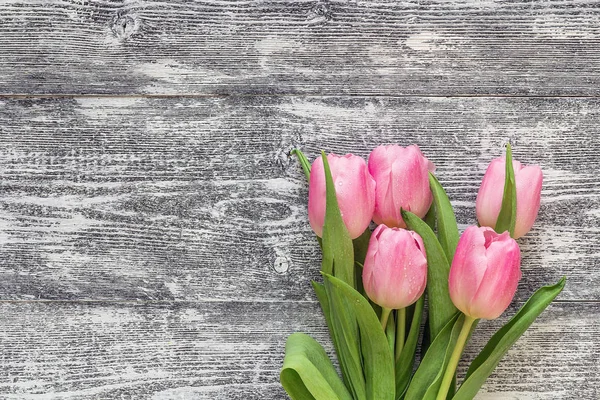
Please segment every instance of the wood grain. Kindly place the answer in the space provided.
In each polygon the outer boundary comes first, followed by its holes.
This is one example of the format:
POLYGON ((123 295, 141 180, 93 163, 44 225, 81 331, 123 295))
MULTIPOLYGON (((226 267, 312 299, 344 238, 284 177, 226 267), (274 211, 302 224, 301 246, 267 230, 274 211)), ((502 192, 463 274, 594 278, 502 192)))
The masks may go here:
POLYGON ((333 351, 309 282, 319 278, 320 253, 306 220, 306 181, 289 151, 298 146, 314 159, 319 150, 365 155, 379 143, 418 144, 437 167, 437 174, 455 206, 461 230, 474 222, 474 201, 487 162, 501 154, 503 144, 510 139, 517 160, 541 165, 544 172, 543 204, 534 230, 521 240, 524 274, 514 303, 499 321, 482 322, 464 358, 471 361, 487 339, 537 287, 568 276, 567 289, 508 353, 476 399, 481 400, 600 399, 600 288, 600 227, 600 10, 596 1, 414 1, 270 0, 261 1, 155 0, 0 0, 0 365, 0 399, 287 399, 278 381, 286 336, 295 331, 308 332, 333 351))
MULTIPOLYGON (((332 347, 318 306, 314 302, 286 303, 233 302, 170 303, 33 302, 1 303, 0 351, 3 367, 0 371, 0 392, 5 399, 101 399, 287 399, 278 381, 286 336, 295 331, 303 331, 315 336, 331 355, 332 347)), ((600 383, 600 343, 593 339, 600 334, 600 326, 597 316, 600 311, 599 303, 566 303, 551 306, 503 359, 477 399, 596 399, 600 383)), ((467 350, 465 360, 472 359, 505 317, 501 321, 481 322, 478 334, 467 350)), ((516 311, 512 307, 507 314, 511 315, 516 311)))
POLYGON ((600 14, 596 0, 523 1, 507 2, 483 1, 453 2, 442 1, 345 1, 337 0, 199 1, 47 0, 1 0, 0 5, 0 94, 195 94, 302 94, 449 95, 579 95, 596 96, 600 94, 600 59, 597 51, 600 40, 600 14))
POLYGON ((479 184, 488 162, 501 154, 504 142, 511 140, 517 160, 541 165, 545 175, 541 212, 533 231, 521 240, 524 276, 516 298, 523 301, 539 286, 555 282, 565 274, 569 280, 561 299, 600 301, 598 244, 600 239, 600 140, 600 101, 594 99, 402 98, 346 97, 306 98, 234 97, 202 99, 112 99, 105 98, 0 100, 0 262, 0 299, 115 300, 216 300, 279 301, 312 299, 309 280, 319 278, 320 253, 306 219, 307 185, 296 160, 287 155, 292 148, 301 147, 312 159, 320 148, 340 153, 351 152, 365 156, 377 143, 417 143, 437 166, 437 173, 456 208, 461 229, 475 222, 474 203, 479 184))

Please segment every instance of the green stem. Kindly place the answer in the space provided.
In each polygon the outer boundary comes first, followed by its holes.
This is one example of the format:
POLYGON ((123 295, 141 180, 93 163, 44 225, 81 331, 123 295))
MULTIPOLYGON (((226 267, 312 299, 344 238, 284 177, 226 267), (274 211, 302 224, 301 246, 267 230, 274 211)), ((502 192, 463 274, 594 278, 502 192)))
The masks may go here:
POLYGON ((381 320, 381 324, 384 331, 385 333, 386 329, 387 323, 391 310, 392 309, 389 309, 382 307, 381 320))
POLYGON ((392 312, 390 312, 386 327, 384 329, 390 349, 390 353, 394 355, 395 337, 395 331, 394 326, 395 326, 393 309, 392 312))
POLYGON ((465 315, 465 319, 454 349, 447 366, 436 400, 445 400, 451 384, 454 378, 457 366, 469 336, 471 327, 476 319, 465 315))
POLYGON ((399 359, 404 346, 405 339, 406 335, 405 329, 406 323, 406 308, 402 308, 397 310, 397 323, 396 338, 396 342, 395 361, 397 362, 399 359))

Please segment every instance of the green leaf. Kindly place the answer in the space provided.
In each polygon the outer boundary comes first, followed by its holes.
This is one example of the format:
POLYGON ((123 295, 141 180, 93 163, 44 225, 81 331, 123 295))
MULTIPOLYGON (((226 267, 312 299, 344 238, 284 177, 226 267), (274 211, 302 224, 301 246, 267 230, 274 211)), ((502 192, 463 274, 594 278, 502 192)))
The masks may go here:
POLYGON ((355 261, 363 265, 365 260, 366 256, 371 235, 371 231, 368 227, 359 237, 353 240, 354 253, 354 257, 355 261))
POLYGON ((416 215, 408 211, 402 210, 402 216, 409 229, 413 230, 420 235, 424 242, 427 258, 428 265, 427 280, 427 290, 429 309, 429 316, 428 320, 430 331, 430 338, 433 341, 442 329, 457 311, 450 298, 448 286, 448 279, 450 266, 445 253, 435 234, 427 224, 416 215))
POLYGON ((429 319, 428 315, 425 315, 425 319, 424 323, 423 334, 420 351, 420 355, 421 359, 423 358, 427 351, 431 343, 431 335, 430 328, 429 319))
POLYGON ((468 370, 465 380, 457 392, 453 399, 458 400, 470 400, 475 396, 487 378, 493 371, 509 349, 565 287, 566 278, 563 277, 559 282, 554 285, 543 287, 536 291, 511 320, 498 331, 488 342, 484 348, 471 364, 468 370))
POLYGON ((506 163, 505 182, 502 204, 501 208, 495 227, 496 232, 501 233, 505 231, 509 231, 511 237, 513 238, 516 221, 517 202, 516 193, 516 185, 512 160, 512 152, 510 143, 508 143, 506 149, 506 155, 505 159, 506 163))
POLYGON ((429 173, 429 181, 433 196, 433 202, 436 211, 437 233, 439 241, 447 257, 449 263, 453 263, 452 262, 459 238, 459 233, 455 215, 447 194, 435 176, 429 173))
MULTIPOLYGON (((337 341, 333 329, 333 325, 329 300, 325 287, 323 284, 313 281, 312 280, 312 285, 318 300, 321 306, 323 314, 325 318, 335 350, 337 355, 339 355, 339 349, 338 351, 337 341)), ((346 380, 345 376, 343 376, 344 381, 347 387, 349 387, 349 384, 346 380)))
POLYGON ((435 232, 436 230, 436 214, 435 203, 432 202, 432 203, 427 213, 423 219, 430 228, 435 232))
POLYGON ((329 301, 324 285, 318 282, 312 281, 311 283, 312 285, 318 300, 321 306, 327 325, 331 333, 332 328, 331 321, 331 311, 329 305, 329 301))
MULTIPOLYGON (((459 233, 456 218, 450 201, 445 191, 435 176, 429 172, 429 178, 430 186, 433 196, 433 200, 431 208, 435 210, 435 225, 437 229, 437 236, 441 246, 448 260, 449 265, 451 265, 455 253, 459 238, 459 233)), ((449 391, 449 396, 453 395, 456 386, 454 380, 449 391)), ((431 227, 431 223, 427 223, 431 227)))
POLYGON ((409 328, 409 332, 398 360, 395 367, 396 395, 396 399, 400 399, 407 389, 409 384, 414 364, 417 345, 420 331, 420 327, 423 313, 425 295, 423 295, 415 304, 412 320, 409 328))
MULTIPOLYGON (((337 355, 344 380, 354 399, 359 400, 367 400, 365 380, 362 367, 362 357, 360 347, 360 335, 357 320, 357 316, 354 307, 345 297, 340 294, 327 278, 332 275, 324 274, 325 280, 324 284, 329 302, 332 331, 336 347, 337 355)), ((387 341, 384 337, 383 343, 387 346, 387 341)), ((383 332, 379 324, 379 329, 383 332)))
POLYGON ((311 164, 304 154, 298 149, 293 149, 290 153, 296 155, 302 167, 306 177, 309 182, 310 180, 311 164))
MULTIPOLYGON (((367 400, 394 400, 395 387, 393 354, 390 349, 386 336, 376 315, 368 301, 359 293, 345 282, 330 275, 324 274, 325 284, 329 298, 333 305, 332 310, 334 318, 345 322, 334 325, 340 348, 344 347, 340 341, 348 340, 355 344, 360 344, 360 356, 358 363, 362 362, 364 376, 362 383, 349 377, 353 385, 363 383, 364 392, 355 391, 355 399, 363 399, 365 394, 367 400), (358 325, 359 338, 347 333, 354 331, 352 326, 347 326, 353 319, 358 325)), ((348 361, 340 359, 340 365, 348 361)), ((349 363, 353 363, 357 361, 352 359, 349 363)), ((351 347, 350 343, 346 343, 347 347, 351 347)))
POLYGON ((464 321, 464 314, 460 313, 456 313, 444 327, 436 338, 434 339, 419 366, 410 384, 404 400, 435 400, 439 390, 443 377, 447 365, 454 348, 464 321))
POLYGON ((322 154, 326 183, 326 211, 322 238, 323 252, 322 273, 331 274, 347 283, 353 288, 355 287, 355 276, 354 253, 353 244, 346 227, 342 219, 338 204, 334 185, 327 157, 323 151, 322 154))
MULTIPOLYGON (((434 380, 425 393, 424 400, 435 400, 438 396, 444 375, 447 369, 453 352, 456 346, 464 320, 465 316, 461 313, 455 324, 453 326, 443 359, 443 366, 436 376, 434 380)), ((456 378, 454 375, 452 381, 449 391, 453 394, 455 390, 456 378)))
POLYGON ((321 345, 308 335, 301 333, 294 333, 288 337, 283 365, 280 375, 282 385, 292 400, 353 400, 351 396, 337 374, 333 365, 321 345))
POLYGON ((352 241, 353 242, 355 266, 355 286, 357 290, 361 294, 366 297, 362 280, 362 272, 364 263, 366 256, 371 235, 371 231, 368 227, 360 236, 352 241))

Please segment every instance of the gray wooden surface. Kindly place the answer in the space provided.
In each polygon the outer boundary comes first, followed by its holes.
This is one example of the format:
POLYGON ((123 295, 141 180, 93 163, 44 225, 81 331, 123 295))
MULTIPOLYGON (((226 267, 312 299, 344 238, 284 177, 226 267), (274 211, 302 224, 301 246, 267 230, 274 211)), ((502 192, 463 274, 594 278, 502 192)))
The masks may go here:
POLYGON ((474 222, 474 198, 487 163, 509 139, 519 160, 541 165, 545 175, 542 206, 536 228, 522 240, 524 274, 513 305, 499 321, 481 323, 465 357, 471 360, 493 332, 540 286, 568 276, 566 290, 509 352, 477 399, 599 399, 600 378, 600 63, 600 10, 597 1, 472 2, 418 1, 150 1, 0 0, 0 364, 0 399, 286 399, 277 380, 286 336, 295 331, 308 332, 333 351, 309 281, 318 278, 320 256, 306 217, 306 183, 298 164, 287 153, 300 146, 312 159, 321 150, 364 155, 378 143, 418 144, 432 161, 457 210, 461 229, 474 222))

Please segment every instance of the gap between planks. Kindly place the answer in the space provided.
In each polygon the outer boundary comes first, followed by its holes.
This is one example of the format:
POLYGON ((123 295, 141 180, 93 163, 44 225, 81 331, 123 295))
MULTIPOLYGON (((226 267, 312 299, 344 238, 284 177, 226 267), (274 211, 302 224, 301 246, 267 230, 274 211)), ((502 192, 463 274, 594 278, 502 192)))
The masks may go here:
MULTIPOLYGON (((318 300, 288 300, 284 299, 280 300, 276 299, 208 299, 188 300, 125 300, 93 299, 62 300, 54 299, 26 300, 0 300, 0 304, 20 304, 65 303, 92 304, 98 303, 105 304, 140 305, 151 304, 178 304, 182 305, 189 304, 220 303, 237 303, 252 304, 256 303, 275 304, 297 303, 298 304, 318 304, 318 300)), ((551 303, 556 305, 561 304, 600 304, 600 300, 572 299, 556 299, 551 303)), ((525 302, 521 302, 514 304, 520 308, 525 302)))
POLYGON ((341 97, 352 98, 481 98, 483 99, 488 98, 493 99, 497 98, 550 99, 600 99, 600 95, 542 95, 484 94, 460 93, 436 94, 398 94, 394 95, 384 94, 366 94, 357 93, 333 95, 335 94, 303 93, 267 93, 261 94, 251 93, 201 94, 88 94, 27 94, 23 93, 13 94, 6 94, 0 93, 0 99, 50 99, 54 98, 58 99, 95 98, 137 98, 160 99, 187 98, 193 99, 212 98, 226 98, 231 97, 246 98, 257 97, 274 98, 279 97, 312 98, 337 98, 341 97))

